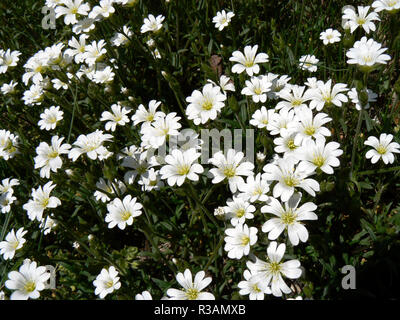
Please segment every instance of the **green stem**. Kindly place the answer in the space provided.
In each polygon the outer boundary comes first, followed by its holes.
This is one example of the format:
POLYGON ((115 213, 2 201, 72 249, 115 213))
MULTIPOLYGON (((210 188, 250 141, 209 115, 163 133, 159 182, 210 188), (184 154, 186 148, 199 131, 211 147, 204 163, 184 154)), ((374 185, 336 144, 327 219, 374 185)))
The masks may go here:
POLYGON ((211 264, 215 259, 218 253, 218 251, 222 245, 224 241, 224 237, 221 237, 220 241, 219 242, 216 247, 215 247, 213 252, 211 256, 204 269, 202 270, 207 270, 211 264))
POLYGON ((385 168, 376 170, 368 170, 359 172, 356 174, 360 176, 362 175, 377 174, 391 172, 396 171, 400 171, 400 166, 395 166, 397 167, 385 168))

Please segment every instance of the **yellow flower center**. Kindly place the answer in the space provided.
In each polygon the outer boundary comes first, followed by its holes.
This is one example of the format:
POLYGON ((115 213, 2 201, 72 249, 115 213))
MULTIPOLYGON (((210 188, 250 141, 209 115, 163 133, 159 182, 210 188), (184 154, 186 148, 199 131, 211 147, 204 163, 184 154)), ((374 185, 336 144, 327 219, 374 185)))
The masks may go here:
POLYGON ((287 186, 292 187, 297 186, 299 183, 298 179, 297 179, 292 176, 288 176, 284 178, 284 181, 287 186))
POLYGON ((185 164, 183 165, 182 165, 179 167, 178 168, 177 173, 180 175, 187 175, 190 171, 190 166, 185 164))
POLYGON ((317 129, 313 126, 309 126, 305 128, 304 132, 306 135, 313 136, 315 134, 316 130, 317 129))
POLYGON ((239 219, 240 218, 244 216, 245 214, 245 209, 243 208, 241 208, 237 210, 236 215, 239 219))
POLYGON ((293 150, 297 148, 297 147, 294 142, 294 139, 290 139, 289 141, 288 139, 287 146, 290 150, 293 150))
POLYGON ((281 215, 281 219, 284 224, 289 225, 293 224, 296 220, 297 215, 293 213, 292 209, 290 209, 286 212, 285 212, 281 215))
POLYGON ((384 145, 379 145, 376 149, 377 152, 382 155, 386 153, 387 151, 386 147, 382 146, 384 145))
POLYGON ((235 167, 234 169, 231 165, 230 167, 226 167, 223 171, 223 173, 228 179, 234 177, 235 175, 235 167))
POLYGON ((57 150, 52 149, 52 150, 48 155, 49 158, 54 158, 58 157, 59 153, 57 150))
POLYGON ((261 88, 255 88, 254 91, 255 94, 258 95, 262 94, 262 92, 261 88))
POLYGON ((253 66, 254 65, 254 61, 252 60, 247 60, 247 58, 244 65, 246 65, 244 66, 248 68, 253 66))
POLYGON ((332 96, 329 94, 323 96, 324 101, 328 104, 331 104, 332 102, 332 96))
POLYGON ((362 58, 365 63, 373 62, 371 61, 373 60, 371 56, 372 55, 367 54, 369 55, 363 56, 363 58, 362 58))
POLYGON ((243 237, 242 235, 241 241, 241 245, 244 246, 248 245, 250 241, 250 238, 248 236, 244 235, 243 237))
POLYGON ((12 246, 14 249, 18 249, 17 248, 19 244, 19 241, 18 240, 16 241, 12 244, 12 246))
POLYGON ((42 199, 41 203, 42 207, 47 207, 47 206, 49 203, 49 198, 44 198, 46 199, 42 199))
POLYGON ((195 300, 197 299, 199 295, 199 291, 197 289, 191 288, 186 290, 186 296, 188 300, 195 300))
POLYGON ((257 285, 258 284, 254 284, 252 287, 253 291, 258 293, 261 292, 261 291, 257 285))
POLYGON ((202 109, 205 110, 209 111, 210 110, 212 109, 213 105, 212 101, 208 100, 206 100, 202 105, 202 109))
POLYGON ((28 293, 29 293, 33 292, 36 288, 36 283, 33 281, 28 281, 24 286, 24 290, 28 293))
POLYGON ((78 12, 78 8, 77 7, 73 7, 70 12, 72 13, 70 14, 77 14, 78 12))
POLYGON ((292 106, 295 107, 299 106, 304 102, 300 99, 294 99, 292 102, 292 106))
POLYGON ((276 274, 280 273, 281 267, 279 262, 271 262, 269 265, 269 269, 270 273, 276 274))
POLYGON ((356 20, 359 25, 361 25, 365 24, 366 20, 367 19, 361 18, 357 18, 357 20, 356 20))
POLYGON ((154 120, 154 114, 151 114, 151 113, 147 115, 146 120, 150 122, 154 120))
POLYGON ((105 283, 107 284, 105 284, 107 288, 111 288, 113 285, 114 284, 112 280, 109 281, 105 283))
POLYGON ((123 221, 125 221, 129 220, 130 216, 131 218, 131 213, 128 211, 126 210, 122 212, 121 217, 123 221))
POLYGON ((315 156, 314 155, 313 161, 312 161, 314 165, 318 166, 316 167, 321 167, 325 162, 325 158, 323 156, 319 155, 315 156))

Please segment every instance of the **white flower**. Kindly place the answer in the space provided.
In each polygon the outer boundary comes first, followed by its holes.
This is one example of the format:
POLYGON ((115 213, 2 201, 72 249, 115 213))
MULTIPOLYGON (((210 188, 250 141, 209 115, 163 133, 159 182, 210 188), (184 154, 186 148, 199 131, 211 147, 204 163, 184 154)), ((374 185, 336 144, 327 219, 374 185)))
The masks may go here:
POLYGON ((96 61, 100 60, 103 55, 108 51, 104 48, 105 44, 106 44, 104 40, 97 41, 99 42, 94 41, 90 44, 85 46, 85 52, 83 55, 83 57, 86 63, 90 66, 95 65, 96 61))
POLYGON ((115 74, 110 66, 108 66, 104 68, 105 69, 95 71, 93 75, 93 81, 96 83, 109 83, 113 81, 114 79, 115 74))
POLYGON ((36 262, 25 261, 19 269, 19 271, 11 271, 8 275, 8 280, 5 282, 5 286, 9 289, 14 291, 10 297, 11 300, 21 300, 36 299, 40 297, 40 292, 45 288, 45 284, 50 277, 50 273, 46 272, 46 268, 43 266, 38 267, 36 262))
POLYGON ((193 120, 194 124, 197 125, 206 123, 209 119, 214 120, 217 116, 217 115, 225 105, 223 101, 227 100, 226 99, 226 95, 220 92, 220 87, 207 83, 203 88, 201 93, 199 90, 194 90, 191 96, 187 97, 186 100, 189 104, 186 110, 186 114, 189 120, 193 120))
POLYGON ((240 192, 239 197, 243 198, 244 200, 252 202, 261 201, 267 201, 269 197, 267 195, 269 188, 269 184, 267 180, 262 177, 261 173, 259 173, 255 176, 251 175, 247 177, 246 184, 244 181, 238 184, 238 188, 240 192))
POLYGON ((257 258, 255 263, 248 261, 247 266, 251 273, 267 285, 271 284, 271 290, 273 295, 278 297, 282 296, 282 292, 286 294, 290 293, 291 289, 286 284, 282 277, 282 275, 290 279, 296 279, 300 277, 302 272, 300 268, 300 262, 297 260, 290 260, 285 262, 281 262, 287 246, 283 243, 278 246, 277 242, 274 241, 270 243, 267 249, 268 258, 269 258, 267 262, 261 260, 257 258))
POLYGON ((26 105, 39 105, 42 103, 44 96, 44 91, 42 85, 39 85, 33 84, 29 89, 24 92, 24 97, 23 95, 22 99, 26 105))
POLYGON ((311 100, 310 104, 310 108, 313 109, 315 108, 318 111, 322 110, 324 106, 328 106, 333 105, 340 107, 342 106, 342 103, 348 102, 347 96, 342 93, 348 91, 347 85, 342 83, 337 83, 332 88, 332 81, 328 80, 325 84, 322 80, 317 82, 317 88, 310 91, 311 100))
POLYGON ((304 84, 311 89, 317 89, 318 85, 318 79, 315 77, 309 77, 308 79, 307 77, 307 81, 304 84))
POLYGON ((46 0, 46 6, 50 8, 55 8, 56 6, 61 4, 62 0, 46 0))
POLYGON ((71 144, 61 144, 64 139, 63 137, 53 136, 51 140, 51 147, 45 142, 41 142, 36 149, 37 156, 34 159, 35 165, 35 169, 41 168, 40 173, 40 177, 50 179, 50 171, 55 172, 62 167, 62 161, 60 155, 63 154, 68 154, 71 147, 71 144))
POLYGON ((123 126, 130 121, 127 115, 131 112, 131 110, 121 106, 122 105, 116 104, 111 105, 112 113, 108 111, 104 111, 101 116, 100 121, 108 121, 105 126, 105 130, 110 131, 108 130, 115 131, 117 125, 119 125, 123 126))
POLYGON ((12 194, 13 194, 14 190, 13 191, 13 186, 16 186, 20 184, 18 179, 4 178, 6 179, 3 179, 0 185, 0 195, 7 193, 12 194))
POLYGON ((0 159, 3 158, 4 160, 8 160, 12 158, 17 154, 19 153, 18 148, 19 140, 19 136, 17 135, 12 134, 10 131, 2 129, 1 131, 0 129, 0 159))
POLYGON ((108 212, 104 221, 108 223, 108 228, 113 228, 117 225, 119 229, 124 230, 127 225, 132 225, 134 218, 142 214, 141 210, 143 207, 140 203, 136 202, 137 198, 135 196, 133 199, 131 195, 126 195, 122 201, 117 198, 108 204, 107 203, 107 208, 108 212))
POLYGON ((325 127, 322 126, 332 120, 326 113, 318 113, 313 117, 312 111, 308 108, 303 108, 297 113, 297 117, 299 121, 297 129, 298 134, 296 136, 294 141, 296 145, 301 145, 302 141, 307 139, 316 138, 320 136, 330 136, 331 132, 325 127))
POLYGON ((117 290, 121 287, 121 283, 119 281, 118 272, 113 265, 107 269, 103 268, 100 273, 93 282, 93 284, 96 288, 95 289, 95 294, 99 296, 101 300, 102 299, 106 296, 111 293, 115 290, 117 290))
POLYGON ((18 82, 14 82, 14 80, 11 80, 11 82, 7 84, 8 83, 5 83, 2 85, 0 89, 4 96, 5 95, 10 94, 15 92, 16 91, 15 89, 18 84, 18 82))
POLYGON ((231 20, 235 15, 233 12, 230 12, 226 13, 225 10, 220 11, 222 12, 217 12, 217 15, 214 17, 213 18, 212 22, 215 23, 215 28, 216 28, 220 31, 224 29, 224 27, 227 27, 231 20))
POLYGON ((224 207, 221 206, 214 209, 214 216, 223 218, 224 216, 225 218, 225 211, 224 207))
POLYGON ((50 181, 43 186, 44 187, 40 186, 36 189, 32 189, 31 195, 32 199, 30 199, 27 203, 23 205, 23 209, 27 211, 28 216, 31 221, 36 219, 40 222, 42 218, 44 210, 48 208, 55 208, 61 205, 61 201, 55 196, 50 196, 51 191, 57 186, 50 181))
POLYGON ((263 106, 262 105, 261 109, 254 111, 256 112, 252 115, 252 119, 250 120, 250 124, 260 129, 265 128, 270 131, 274 128, 271 126, 271 122, 275 114, 275 110, 273 109, 268 110, 263 106))
POLYGON ((179 121, 182 117, 177 117, 175 111, 164 116, 156 118, 151 124, 152 125, 142 126, 140 133, 142 134, 142 141, 141 145, 147 149, 150 148, 154 148, 156 149, 163 145, 169 137, 180 135, 178 130, 182 127, 179 121))
POLYGON ((133 169, 125 173, 124 178, 125 182, 129 184, 133 183, 137 175, 147 177, 148 173, 148 169, 151 165, 147 160, 147 153, 140 149, 135 151, 131 150, 130 155, 123 157, 122 167, 127 167, 133 169))
POLYGON ((57 220, 53 219, 49 216, 45 217, 47 218, 43 218, 39 227, 43 229, 43 234, 46 235, 50 233, 52 229, 56 227, 58 223, 57 220))
POLYGON ((164 186, 164 182, 161 179, 159 171, 154 170, 154 168, 150 168, 146 173, 147 174, 141 175, 141 176, 137 184, 142 185, 141 191, 145 191, 158 190, 162 187, 164 186))
POLYGON ((156 120, 157 118, 161 117, 165 117, 165 114, 161 111, 156 111, 159 106, 160 106, 161 102, 155 100, 151 100, 149 103, 149 110, 146 110, 144 106, 141 103, 133 116, 132 116, 131 120, 132 120, 134 125, 136 126, 138 124, 142 122, 149 124, 156 120))
POLYGON ((233 197, 233 201, 227 201, 227 206, 224 207, 224 211, 227 219, 230 219, 231 224, 234 226, 245 223, 246 218, 247 219, 253 219, 254 217, 253 213, 256 211, 256 208, 248 202, 238 197, 233 197))
POLYGON ((58 90, 62 88, 62 89, 67 90, 68 88, 68 83, 62 82, 61 80, 57 79, 52 79, 51 81, 53 84, 54 89, 58 90))
POLYGON ((323 44, 326 45, 331 44, 336 42, 340 42, 340 38, 341 36, 340 32, 331 28, 330 28, 326 30, 320 33, 320 39, 323 40, 323 44))
POLYGON ((209 162, 218 168, 211 168, 209 172, 213 175, 212 183, 216 184, 226 179, 228 180, 230 189, 233 194, 237 191, 237 185, 244 182, 243 178, 240 176, 249 176, 253 175, 254 165, 248 161, 242 162, 244 155, 242 152, 237 152, 233 149, 229 149, 226 158, 221 150, 214 154, 213 158, 209 159, 209 162))
POLYGON ((47 131, 55 129, 58 122, 63 119, 63 111, 59 111, 60 107, 58 106, 52 106, 48 109, 45 109, 43 113, 40 116, 41 120, 38 122, 38 126, 39 124, 41 130, 47 130, 47 131))
POLYGON ((350 32, 353 33, 360 25, 367 34, 371 31, 375 31, 376 27, 373 21, 381 21, 377 13, 373 11, 368 14, 370 6, 358 6, 358 14, 352 8, 348 8, 344 10, 342 19, 346 21, 350 28, 350 32))
POLYGON ((294 109, 299 109, 307 106, 306 102, 311 100, 310 90, 305 91, 306 87, 305 86, 291 85, 285 89, 281 90, 278 94, 279 98, 280 98, 286 101, 280 101, 276 106, 276 111, 283 108, 288 110, 293 108, 294 109))
POLYGON ((279 76, 272 73, 268 73, 266 76, 271 82, 272 80, 272 85, 271 90, 267 93, 268 97, 268 98, 276 100, 279 98, 279 93, 286 88, 287 88, 288 84, 291 79, 291 78, 286 75, 279 76))
POLYGON ((150 292, 146 291, 141 292, 143 293, 137 294, 136 293, 135 300, 153 300, 151 295, 150 292))
POLYGON ((258 63, 265 63, 269 61, 269 56, 265 53, 261 53, 257 54, 258 45, 252 47, 247 45, 244 49, 244 54, 239 51, 234 51, 231 56, 229 60, 237 63, 232 66, 232 72, 240 74, 245 70, 249 76, 253 76, 253 74, 258 74, 260 70, 258 63))
POLYGON ((95 19, 99 16, 101 16, 105 18, 109 18, 108 17, 115 12, 115 8, 112 6, 114 2, 114 0, 100 0, 99 6, 95 6, 89 14, 89 18, 94 19, 95 19))
POLYGON ((86 153, 89 158, 93 160, 100 159, 101 161, 104 157, 102 156, 107 150, 103 145, 104 142, 109 141, 114 137, 109 134, 103 134, 103 131, 99 130, 95 130, 97 131, 91 133, 87 135, 79 135, 77 139, 74 143, 75 148, 70 150, 68 156, 74 163, 78 159, 80 155, 86 153))
POLYGON ((271 292, 270 288, 266 285, 265 284, 260 277, 255 277, 249 270, 245 270, 243 274, 245 280, 242 281, 238 283, 238 287, 240 288, 239 294, 242 295, 249 295, 249 299, 252 300, 264 300, 264 295, 267 294, 271 294, 271 292))
POLYGON ((400 0, 377 0, 372 3, 372 6, 376 12, 381 12, 379 11, 385 10, 389 12, 395 12, 400 9, 400 0))
POLYGON ((249 80, 251 81, 247 80, 245 81, 246 87, 245 86, 240 93, 248 96, 252 96, 252 100, 256 103, 260 102, 263 103, 267 100, 267 92, 270 91, 272 84, 265 76, 254 76, 249 80))
POLYGON ((305 161, 304 165, 309 168, 310 171, 315 170, 319 168, 324 172, 328 174, 333 174, 334 172, 333 167, 338 167, 340 164, 338 157, 343 154, 343 150, 339 149, 340 144, 336 142, 330 142, 325 145, 325 138, 321 136, 318 136, 315 141, 310 139, 305 141, 302 146, 297 155, 298 159, 305 161))
POLYGON ((8 48, 5 52, 0 49, 0 74, 5 73, 7 72, 8 68, 15 67, 20 59, 18 58, 21 54, 22 53, 18 51, 12 51, 8 48))
POLYGON ((204 171, 203 167, 197 163, 193 163, 202 155, 193 148, 186 151, 182 151, 177 149, 172 150, 171 154, 166 156, 165 159, 166 164, 160 169, 161 179, 167 179, 168 185, 173 186, 176 184, 177 186, 181 186, 184 182, 186 178, 193 181, 198 181, 199 177, 197 176, 204 171))
POLYGON ((158 17, 153 17, 155 16, 151 14, 150 13, 148 17, 144 19, 144 23, 141 28, 141 33, 145 33, 151 31, 151 32, 155 32, 161 29, 162 27, 162 22, 164 21, 165 17, 161 15, 156 16, 158 17))
POLYGON ((205 277, 205 272, 201 271, 196 274, 193 282, 191 270, 187 269, 182 273, 178 273, 176 277, 177 282, 184 288, 180 290, 172 288, 167 290, 167 295, 170 297, 169 300, 216 300, 213 294, 206 292, 200 292, 205 288, 211 283, 212 279, 211 277, 205 277))
POLYGON ((85 18, 83 19, 82 19, 75 24, 73 25, 72 29, 73 33, 77 34, 78 35, 82 33, 87 33, 95 29, 95 23, 94 25, 95 19, 85 18))
POLYGON ((219 85, 222 91, 226 94, 226 91, 230 91, 234 92, 235 91, 235 87, 233 82, 228 76, 222 75, 221 76, 219 81, 219 85))
POLYGON ((276 145, 274 149, 275 153, 284 153, 284 158, 291 156, 297 157, 297 154, 299 150, 300 144, 296 144, 295 142, 295 138, 297 134, 297 131, 290 130, 282 128, 280 133, 280 137, 274 139, 274 144, 276 145))
POLYGON ((271 181, 277 181, 273 189, 273 197, 277 198, 281 196, 281 200, 285 202, 288 201, 293 194, 296 188, 301 188, 313 196, 315 196, 315 191, 320 191, 319 183, 315 180, 307 177, 313 173, 313 171, 311 171, 301 163, 295 167, 295 164, 299 161, 291 156, 287 158, 279 158, 276 160, 276 164, 271 163, 264 166, 265 177, 264 178, 271 181))
POLYGON ((364 37, 360 40, 355 42, 352 49, 351 47, 346 53, 346 55, 349 59, 347 61, 348 64, 357 64, 362 71, 370 71, 374 69, 378 64, 386 64, 391 58, 388 54, 383 54, 388 48, 382 48, 380 43, 376 42, 372 39, 368 39, 364 37))
POLYGON ((379 140, 373 136, 368 137, 367 141, 363 143, 374 148, 370 150, 366 153, 366 158, 371 160, 374 165, 378 160, 382 158, 383 162, 386 164, 390 163, 391 165, 394 161, 394 157, 393 153, 400 153, 400 145, 396 142, 391 142, 393 139, 393 135, 384 133, 382 133, 379 138, 379 140))
MULTIPOLYGON (((361 109, 361 104, 359 100, 358 93, 356 89, 357 88, 352 88, 348 93, 348 95, 352 102, 353 103, 355 104, 356 109, 360 111, 361 109)), ((370 105, 369 102, 376 102, 377 100, 378 95, 371 90, 367 88, 366 90, 368 97, 368 103, 362 108, 365 110, 369 109, 370 105)))
POLYGON ((316 72, 317 70, 317 65, 319 61, 314 55, 303 55, 299 60, 299 68, 303 70, 306 70, 310 72, 316 72))
POLYGON ((286 229, 290 241, 293 246, 299 245, 299 240, 302 242, 307 242, 309 234, 302 221, 307 220, 317 220, 318 218, 314 211, 318 208, 313 202, 308 202, 297 208, 301 199, 301 193, 296 193, 283 205, 276 199, 271 197, 271 201, 260 209, 262 213, 269 213, 274 215, 278 218, 271 218, 264 223, 262 227, 262 232, 268 233, 268 240, 276 240, 282 232, 286 229))
MULTIPOLYGON (((115 188, 117 191, 118 189, 121 194, 125 193, 126 189, 126 188, 123 182, 116 179, 113 182, 107 181, 102 178, 101 177, 97 183, 96 181, 96 188, 99 189, 103 190, 109 194, 115 194, 115 188)), ((94 195, 97 201, 107 202, 111 200, 108 196, 108 195, 100 191, 96 191, 95 190, 94 195)))
POLYGON ((113 45, 118 47, 126 44, 130 41, 130 37, 132 37, 133 33, 129 27, 127 26, 123 26, 123 33, 118 33, 120 32, 115 33, 111 41, 113 45))
POLYGON ((69 40, 68 44, 71 48, 67 49, 64 54, 70 55, 68 56, 74 57, 75 62, 78 64, 78 63, 82 63, 85 59, 86 44, 86 40, 90 37, 86 34, 83 34, 79 36, 79 41, 74 37, 73 36, 71 40, 69 40))
POLYGON ((234 228, 229 228, 225 230, 226 237, 224 238, 225 242, 224 250, 228 252, 228 257, 232 259, 240 259, 244 256, 248 255, 250 251, 250 247, 256 243, 258 238, 257 235, 258 230, 254 227, 249 228, 246 224, 242 224, 238 223, 234 228))
POLYGON ((4 256, 3 257, 4 260, 13 259, 16 250, 21 249, 26 241, 23 237, 28 232, 22 227, 15 232, 13 228, 7 235, 6 234, 5 241, 0 241, 0 254, 4 256))
POLYGON ((11 204, 16 200, 16 196, 15 198, 12 193, 6 192, 8 193, 5 193, 0 195, 0 210, 2 213, 6 213, 10 212, 11 208, 11 204))
POLYGON ((276 135, 281 134, 281 136, 284 130, 296 131, 297 129, 298 123, 298 119, 295 113, 295 109, 293 109, 284 108, 279 111, 279 113, 275 113, 275 114, 269 122, 269 125, 271 129, 270 132, 271 135, 276 135))
POLYGON ((46 58, 43 50, 40 51, 35 54, 35 55, 28 59, 24 66, 26 72, 23 75, 22 79, 24 84, 27 86, 31 78, 34 84, 39 84, 43 79, 42 72, 45 71, 45 70, 48 65, 48 61, 47 56, 46 58))
POLYGON ((67 25, 71 24, 75 24, 79 21, 76 19, 77 15, 81 15, 86 16, 90 10, 90 6, 86 3, 81 3, 84 1, 82 0, 62 0, 61 4, 64 6, 58 6, 55 8, 56 18, 58 18, 64 15, 65 15, 64 19, 64 23, 67 25))

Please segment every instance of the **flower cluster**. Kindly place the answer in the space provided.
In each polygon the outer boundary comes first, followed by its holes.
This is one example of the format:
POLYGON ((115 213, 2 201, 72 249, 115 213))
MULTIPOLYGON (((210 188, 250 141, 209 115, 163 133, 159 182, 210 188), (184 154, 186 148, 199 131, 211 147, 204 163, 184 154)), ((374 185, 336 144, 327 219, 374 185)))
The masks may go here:
MULTIPOLYGON (((137 264, 153 257, 174 272, 176 281, 184 289, 176 289, 159 279, 153 279, 163 291, 162 299, 179 300, 212 300, 220 296, 219 282, 205 290, 218 275, 207 276, 218 269, 211 265, 218 257, 243 271, 242 278, 232 285, 240 296, 260 300, 269 295, 287 298, 295 294, 294 285, 304 277, 301 259, 292 258, 310 240, 309 225, 318 220, 321 206, 317 198, 342 165, 348 166, 353 180, 362 164, 356 163, 355 156, 360 147, 369 146, 361 155, 375 164, 381 159, 385 165, 393 164, 400 149, 395 133, 380 133, 379 138, 369 134, 365 140, 361 130, 364 119, 369 133, 378 123, 370 118, 367 110, 375 110, 378 94, 367 88, 369 73, 387 65, 391 58, 390 51, 372 37, 382 19, 382 11, 393 13, 400 9, 400 1, 374 1, 371 6, 348 7, 343 12, 343 33, 331 27, 318 32, 324 50, 342 50, 342 40, 361 32, 363 36, 349 45, 343 55, 358 81, 326 75, 319 67, 330 70, 320 51, 301 52, 290 62, 299 78, 278 70, 271 49, 246 41, 231 50, 217 45, 221 65, 211 63, 213 72, 207 72, 199 83, 179 88, 177 74, 183 77, 184 69, 176 71, 181 56, 179 51, 169 60, 168 50, 186 40, 184 53, 193 40, 193 51, 204 39, 200 31, 199 39, 184 37, 172 43, 168 36, 174 20, 161 14, 140 16, 140 25, 119 18, 125 10, 136 16, 135 0, 102 0, 98 1, 72 0, 46 0, 46 6, 53 8, 59 23, 63 23, 68 37, 36 52, 20 64, 22 52, 12 49, 0 50, 0 76, 10 76, 19 67, 22 71, 21 78, 1 83, 1 93, 18 107, 33 111, 17 120, 32 126, 32 136, 26 137, 21 128, 9 130, 0 128, 0 161, 11 168, 22 159, 25 164, 24 175, 7 174, 0 183, 0 216, 5 218, 0 246, 1 259, 15 262, 37 238, 39 250, 43 237, 50 234, 59 241, 68 241, 74 256, 86 250, 100 273, 96 276, 85 270, 95 295, 101 299, 128 288, 127 277, 137 271, 137 264), (251 131, 256 137, 256 150, 244 151, 224 141, 223 149, 212 147, 203 138, 202 131, 234 130, 236 126, 251 131), (167 249, 178 235, 193 245, 203 233, 220 238, 219 244, 196 243, 200 250, 208 250, 205 268, 194 252, 177 252, 167 249), (157 94, 140 96, 133 89, 139 87, 141 79, 125 74, 126 69, 135 68, 136 54, 150 65, 151 85, 157 86, 157 94), (350 137, 353 148, 346 147, 347 127, 340 114, 358 117, 355 135, 350 137), (134 246, 152 247, 152 252, 132 259, 127 253, 134 246), (14 209, 23 211, 24 225, 9 224, 14 209), (180 233, 196 226, 196 235, 192 238, 180 233), (108 253, 107 241, 119 248, 108 253), (194 266, 188 269, 185 259, 192 259, 194 266), (176 98, 174 106, 163 94, 176 98), (83 232, 75 225, 77 221, 87 229, 83 232), (164 228, 172 232, 167 235, 160 234, 164 228), (153 206, 160 212, 148 214, 153 206), (98 231, 104 244, 95 235, 98 231), (214 216, 210 211, 210 202, 213 206, 214 216), (252 160, 257 152, 257 162, 252 160)), ((49 277, 44 266, 26 259, 17 271, 10 271, 5 286, 11 292, 10 299, 38 299, 49 277)), ((235 12, 221 10, 208 23, 221 37, 234 21, 235 12)), ((151 289, 135 295, 136 300, 153 300, 151 289)), ((211 41, 207 48, 211 53, 215 44, 211 41)))

